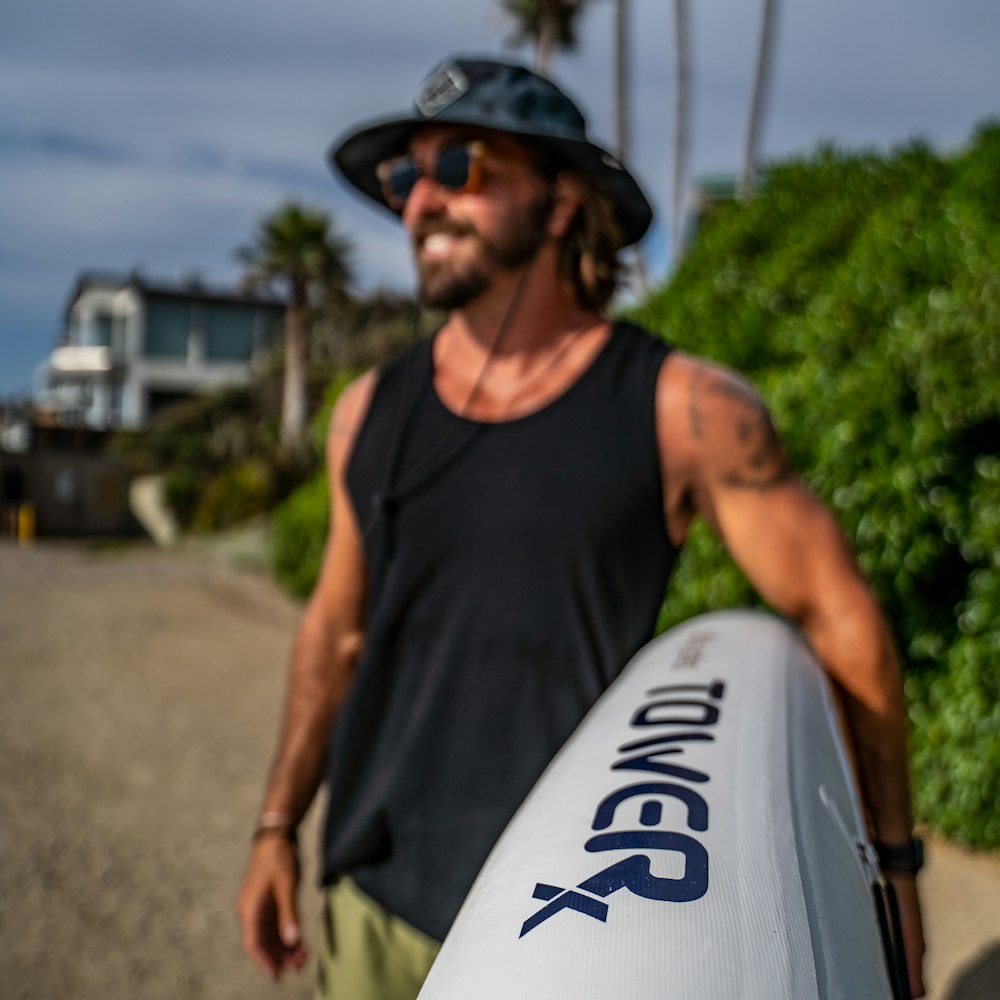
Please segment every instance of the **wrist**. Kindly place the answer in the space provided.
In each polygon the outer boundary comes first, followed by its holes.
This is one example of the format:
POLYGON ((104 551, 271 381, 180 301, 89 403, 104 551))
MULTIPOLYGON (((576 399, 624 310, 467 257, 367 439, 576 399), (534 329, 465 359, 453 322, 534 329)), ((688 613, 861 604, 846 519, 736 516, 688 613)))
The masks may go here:
POLYGON ((906 840, 890 842, 875 840, 872 845, 878 857, 881 869, 887 876, 915 876, 924 865, 924 845, 920 837, 912 836, 906 840))
POLYGON ((276 839, 283 840, 295 847, 297 846, 297 825, 289 814, 277 811, 268 811, 261 814, 257 821, 251 836, 252 843, 256 843, 263 839, 276 839))

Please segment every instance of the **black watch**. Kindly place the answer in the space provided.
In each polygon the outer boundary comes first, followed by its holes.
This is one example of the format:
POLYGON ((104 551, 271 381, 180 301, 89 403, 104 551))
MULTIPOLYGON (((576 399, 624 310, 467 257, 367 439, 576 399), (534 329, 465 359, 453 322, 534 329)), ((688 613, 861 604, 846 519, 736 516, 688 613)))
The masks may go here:
POLYGON ((887 874, 895 874, 916 875, 924 865, 924 845, 922 839, 915 836, 901 843, 889 843, 874 841, 873 846, 878 857, 881 868, 887 874))

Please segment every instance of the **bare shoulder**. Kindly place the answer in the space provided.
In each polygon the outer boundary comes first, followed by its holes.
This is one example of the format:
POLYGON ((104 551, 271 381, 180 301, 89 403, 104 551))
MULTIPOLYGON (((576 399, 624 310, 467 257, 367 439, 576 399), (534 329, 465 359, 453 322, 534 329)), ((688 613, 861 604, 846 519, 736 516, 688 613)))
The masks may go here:
POLYGON ((354 442, 368 409, 377 380, 377 371, 371 370, 356 378, 343 389, 333 408, 327 439, 327 473, 330 492, 330 521, 322 567, 309 604, 310 612, 322 620, 334 616, 355 626, 360 620, 364 589, 365 569, 363 546, 353 506, 349 497, 344 473, 354 442))
POLYGON ((711 492, 721 489, 732 489, 765 492, 789 480, 791 473, 778 436, 766 407, 753 387, 731 369, 676 351, 668 359, 661 372, 657 389, 658 426, 664 463, 680 478, 711 492))
POLYGON ((356 433, 367 412, 378 378, 377 369, 370 369, 350 382, 341 392, 334 406, 330 424, 330 435, 336 437, 342 436, 353 437, 356 433))
POLYGON ((327 452, 328 462, 331 472, 340 468, 344 463, 367 413, 378 378, 377 369, 371 369, 351 381, 341 392, 334 406, 331 416, 328 435, 327 452))

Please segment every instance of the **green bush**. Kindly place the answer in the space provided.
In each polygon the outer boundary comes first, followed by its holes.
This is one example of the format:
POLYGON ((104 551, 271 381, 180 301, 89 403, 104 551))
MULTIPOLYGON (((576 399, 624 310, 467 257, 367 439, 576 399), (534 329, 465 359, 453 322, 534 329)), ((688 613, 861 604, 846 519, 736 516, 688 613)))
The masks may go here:
POLYGON ((297 490, 274 511, 270 524, 270 556, 272 570, 281 584, 295 596, 307 597, 312 590, 320 570, 330 516, 329 492, 325 475, 320 472, 297 490))
MULTIPOLYGON (((184 528, 204 533, 222 529, 267 512, 316 471, 321 451, 306 449, 287 451, 279 446, 278 427, 281 393, 280 381, 274 373, 264 374, 252 385, 228 388, 205 396, 188 399, 168 407, 156 416, 147 434, 118 434, 111 448, 137 473, 165 472, 165 499, 184 528)), ((319 394, 313 386, 314 406, 319 394)))
POLYGON ((190 466, 182 465, 172 468, 166 475, 164 481, 164 497, 168 505, 182 524, 189 524, 193 518, 204 483, 203 476, 190 466))
MULTIPOLYGON (((774 165, 753 200, 724 206, 707 223, 669 284, 633 315, 685 349, 736 367, 753 380, 770 406, 795 467, 839 517, 899 637, 910 706, 916 807, 922 819, 969 843, 1000 846, 1000 483, 1000 184, 1000 126, 984 127, 962 154, 947 160, 916 144, 885 157, 822 150, 816 157, 774 165)), ((748 586, 713 538, 699 530, 687 548, 662 620, 667 625, 700 611, 752 600, 748 586)))
POLYGON ((233 526, 269 509, 274 495, 274 477, 272 468, 267 462, 259 459, 250 459, 234 465, 223 466, 215 475, 211 477, 199 492, 197 503, 191 522, 194 532, 209 533, 233 526))
MULTIPOLYGON (((330 521, 330 500, 326 473, 321 471, 300 487, 274 511, 270 526, 270 550, 272 570, 281 584, 296 596, 305 597, 312 591, 319 573, 330 521)), ((341 392, 358 373, 346 370, 338 374, 329 385, 321 405, 310 427, 310 437, 317 451, 322 452, 328 434, 330 417, 341 392)))

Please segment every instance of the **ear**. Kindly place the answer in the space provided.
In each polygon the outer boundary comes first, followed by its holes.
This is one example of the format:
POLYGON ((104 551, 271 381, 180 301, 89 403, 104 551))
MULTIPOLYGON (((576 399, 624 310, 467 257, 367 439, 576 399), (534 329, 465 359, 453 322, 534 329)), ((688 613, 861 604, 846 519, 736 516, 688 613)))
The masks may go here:
POLYGON ((553 184, 552 195, 552 208, 548 218, 547 231, 548 235, 554 238, 559 239, 565 236, 569 230, 571 224, 581 208, 582 200, 582 193, 578 184, 561 172, 556 178, 553 184))

